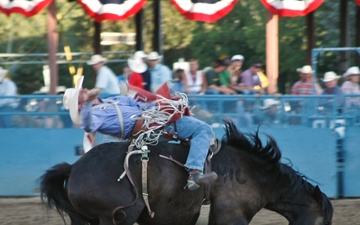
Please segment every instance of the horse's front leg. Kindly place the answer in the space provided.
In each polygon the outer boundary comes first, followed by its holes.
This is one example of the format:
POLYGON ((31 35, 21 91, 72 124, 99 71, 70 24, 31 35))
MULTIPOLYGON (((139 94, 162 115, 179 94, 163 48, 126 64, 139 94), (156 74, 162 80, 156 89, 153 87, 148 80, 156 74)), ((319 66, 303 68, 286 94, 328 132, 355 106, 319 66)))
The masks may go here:
POLYGON ((226 206, 222 205, 221 207, 218 207, 214 204, 213 204, 210 211, 209 220, 209 225, 248 225, 252 219, 253 218, 248 216, 244 215, 243 210, 238 207, 236 208, 226 206))

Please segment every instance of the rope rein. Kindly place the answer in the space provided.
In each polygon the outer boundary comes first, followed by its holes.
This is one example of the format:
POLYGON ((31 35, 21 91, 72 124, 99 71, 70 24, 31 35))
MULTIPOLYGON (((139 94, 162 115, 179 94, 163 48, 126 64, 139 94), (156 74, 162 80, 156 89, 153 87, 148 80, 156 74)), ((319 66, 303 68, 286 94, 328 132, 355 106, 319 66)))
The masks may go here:
POLYGON ((185 93, 176 92, 175 96, 179 98, 178 100, 174 100, 168 99, 162 96, 158 95, 159 99, 155 101, 157 107, 153 107, 144 111, 140 117, 136 118, 132 117, 131 119, 138 120, 145 120, 143 125, 147 130, 142 130, 135 134, 136 138, 132 140, 138 150, 143 146, 150 145, 157 145, 159 140, 160 136, 166 133, 164 127, 174 116, 179 114, 182 115, 186 112, 185 111, 188 106, 188 99, 185 93))

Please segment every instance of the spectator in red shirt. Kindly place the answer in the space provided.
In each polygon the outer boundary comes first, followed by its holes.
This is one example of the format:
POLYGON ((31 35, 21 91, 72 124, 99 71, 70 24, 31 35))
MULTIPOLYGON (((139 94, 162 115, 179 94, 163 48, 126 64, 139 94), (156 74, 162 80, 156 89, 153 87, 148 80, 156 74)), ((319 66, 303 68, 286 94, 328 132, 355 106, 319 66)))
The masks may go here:
POLYGON ((143 77, 141 73, 145 72, 147 68, 147 66, 143 61, 142 59, 138 58, 129 58, 128 60, 128 64, 131 71, 132 71, 129 77, 128 82, 131 85, 139 88, 144 89, 144 82, 143 77))
POLYGON ((313 78, 312 75, 314 71, 313 71, 311 66, 310 65, 306 65, 301 68, 296 69, 298 70, 296 71, 300 73, 300 80, 295 83, 294 84, 291 89, 291 94, 296 95, 308 95, 321 94, 322 90, 321 88, 313 78))

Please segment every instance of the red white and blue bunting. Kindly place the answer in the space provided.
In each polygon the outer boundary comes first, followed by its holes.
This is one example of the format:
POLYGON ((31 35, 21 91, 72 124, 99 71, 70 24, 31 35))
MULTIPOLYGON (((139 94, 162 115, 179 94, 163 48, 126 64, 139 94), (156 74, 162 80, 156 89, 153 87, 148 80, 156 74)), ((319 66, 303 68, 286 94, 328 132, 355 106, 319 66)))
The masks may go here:
POLYGON ((220 19, 229 13, 233 8, 238 1, 239 0, 171 0, 172 4, 178 9, 183 16, 190 20, 194 20, 199 21, 211 23, 216 21, 220 19))
POLYGON ((21 14, 27 17, 31 17, 37 14, 38 13, 50 4, 53 0, 0 0, 0 10, 8 16, 13 13, 16 13, 21 14))
POLYGON ((143 5, 145 4, 146 0, 89 0, 77 0, 83 7, 88 15, 92 18, 97 22, 101 22, 105 20, 109 20, 113 21, 120 20, 124 20, 132 16, 142 9, 143 5))
POLYGON ((274 14, 276 14, 280 17, 289 17, 304 16, 313 11, 317 9, 324 1, 325 0, 260 0, 263 4, 268 10, 274 14))

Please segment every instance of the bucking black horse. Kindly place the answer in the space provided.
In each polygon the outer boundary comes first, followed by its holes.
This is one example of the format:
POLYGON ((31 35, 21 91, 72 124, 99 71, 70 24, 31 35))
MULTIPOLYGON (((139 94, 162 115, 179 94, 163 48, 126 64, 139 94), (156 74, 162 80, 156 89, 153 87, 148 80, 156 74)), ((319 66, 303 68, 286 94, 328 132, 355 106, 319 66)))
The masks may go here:
POLYGON ((188 173, 178 162, 185 163, 188 151, 188 146, 182 144, 160 143, 155 146, 149 146, 150 153, 146 155, 142 154, 127 155, 128 147, 130 142, 110 143, 98 145, 73 164, 61 163, 48 170, 42 177, 41 184, 41 195, 44 202, 51 208, 57 209, 62 216, 66 213, 70 218, 72 225, 109 225, 118 224, 131 225, 135 223, 151 225, 189 225, 196 224, 204 198, 211 203, 208 224, 213 225, 247 225, 260 209, 264 208, 277 212, 283 216, 293 225, 328 225, 332 224, 333 209, 331 203, 325 194, 321 192, 318 186, 314 186, 307 181, 305 177, 287 165, 280 162, 281 155, 276 142, 271 136, 267 136, 267 143, 263 145, 258 132, 242 134, 235 126, 232 121, 224 121, 226 134, 222 140, 222 146, 219 152, 213 155, 211 159, 212 171, 217 172, 218 178, 213 184, 193 191, 184 189, 187 179, 188 173), (125 171, 130 175, 119 180, 119 176, 125 171), (128 158, 128 167, 124 167, 125 158, 128 158), (147 170, 142 169, 145 160, 147 170))

